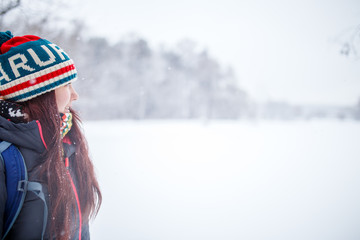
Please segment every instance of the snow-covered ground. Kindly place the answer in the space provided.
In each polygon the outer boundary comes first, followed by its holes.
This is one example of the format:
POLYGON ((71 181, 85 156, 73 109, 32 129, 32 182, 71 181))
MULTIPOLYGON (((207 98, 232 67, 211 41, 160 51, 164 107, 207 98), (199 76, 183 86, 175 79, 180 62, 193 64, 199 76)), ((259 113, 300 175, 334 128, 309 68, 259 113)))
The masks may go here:
POLYGON ((103 203, 100 213, 91 226, 92 239, 151 240, 229 240, 233 239, 288 240, 343 240, 360 239, 360 122, 319 121, 299 122, 245 122, 217 121, 205 123, 198 121, 103 121, 85 123, 85 129, 103 193, 103 203))

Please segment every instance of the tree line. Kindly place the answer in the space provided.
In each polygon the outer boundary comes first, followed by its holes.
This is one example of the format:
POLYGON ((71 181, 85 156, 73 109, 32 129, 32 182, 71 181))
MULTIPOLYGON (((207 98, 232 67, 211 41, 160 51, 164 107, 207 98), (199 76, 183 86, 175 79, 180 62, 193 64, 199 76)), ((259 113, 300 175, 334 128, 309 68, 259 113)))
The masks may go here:
MULTIPOLYGON (((204 49, 198 50, 196 44, 189 40, 183 40, 176 46, 169 48, 158 46, 152 48, 144 38, 133 36, 127 36, 115 43, 110 44, 106 38, 100 37, 85 37, 86 24, 80 20, 65 20, 56 15, 56 11, 46 10, 26 8, 16 14, 15 8, 20 9, 21 3, 24 8, 26 2, 8 0, 8 4, 2 5, 5 9, 1 19, 2 27, 11 30, 15 35, 26 34, 32 34, 41 36, 59 45, 74 59, 78 72, 78 81, 74 83, 81 98, 76 104, 85 119, 137 119, 170 118, 174 119, 195 118, 204 118, 208 119, 219 118, 240 118, 251 114, 250 109, 251 102, 248 96, 238 85, 238 81, 233 70, 229 67, 224 67, 204 49)), ((34 0, 46 6, 50 4, 40 0, 34 0)))
POLYGON ((0 24, 2 31, 11 30, 14 35, 34 34, 45 38, 59 45, 74 59, 78 72, 78 80, 74 84, 80 95, 79 101, 75 104, 84 118, 88 120, 105 119, 241 119, 245 118, 292 119, 303 118, 308 119, 333 117, 342 119, 351 118, 360 119, 360 106, 333 108, 296 106, 286 103, 272 101, 264 104, 255 103, 251 98, 239 85, 238 79, 231 67, 223 66, 205 49, 199 49, 196 43, 189 40, 182 40, 175 46, 170 47, 158 46, 151 46, 146 39, 133 35, 128 35, 115 43, 111 43, 104 37, 86 37, 87 28, 86 23, 78 19, 61 18, 57 13, 67 10, 64 1, 48 0, 34 0, 30 1, 12 0, 4 0, 0 8, 0 24))

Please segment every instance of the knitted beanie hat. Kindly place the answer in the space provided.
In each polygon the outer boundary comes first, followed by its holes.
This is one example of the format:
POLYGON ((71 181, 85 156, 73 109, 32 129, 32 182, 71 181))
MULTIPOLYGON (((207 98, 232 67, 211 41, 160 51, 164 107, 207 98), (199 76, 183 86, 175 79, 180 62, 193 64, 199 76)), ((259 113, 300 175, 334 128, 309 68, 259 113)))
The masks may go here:
POLYGON ((67 84, 76 80, 77 74, 73 61, 69 57, 60 47, 46 40, 36 36, 30 35, 14 37, 9 30, 6 32, 0 32, 0 98, 15 102, 23 102, 67 84))

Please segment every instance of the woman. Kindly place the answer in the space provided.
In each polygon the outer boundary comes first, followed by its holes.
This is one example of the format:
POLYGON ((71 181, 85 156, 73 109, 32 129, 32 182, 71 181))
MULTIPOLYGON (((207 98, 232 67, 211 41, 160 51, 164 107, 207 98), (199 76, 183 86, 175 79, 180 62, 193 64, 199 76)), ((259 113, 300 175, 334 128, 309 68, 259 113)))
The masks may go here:
POLYGON ((0 32, 0 97, 4 100, 0 101, 0 140, 10 142, 17 146, 24 158, 26 164, 29 181, 41 183, 45 193, 45 203, 32 191, 27 192, 24 203, 19 214, 10 230, 6 234, 3 225, 6 197, 5 170, 0 168, 0 231, 0 235, 8 239, 90 239, 88 225, 90 218, 97 214, 102 200, 100 189, 94 173, 93 165, 90 159, 86 141, 80 127, 80 120, 78 115, 71 107, 73 101, 77 100, 78 96, 72 85, 77 75, 73 62, 61 48, 46 40, 36 36, 30 35, 15 37, 9 32, 0 32))

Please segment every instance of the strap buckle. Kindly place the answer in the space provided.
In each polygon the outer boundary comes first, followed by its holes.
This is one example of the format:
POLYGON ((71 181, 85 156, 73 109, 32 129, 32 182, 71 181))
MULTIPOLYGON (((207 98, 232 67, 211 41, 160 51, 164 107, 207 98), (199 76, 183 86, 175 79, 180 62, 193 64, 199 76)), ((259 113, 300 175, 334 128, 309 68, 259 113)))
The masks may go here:
POLYGON ((20 180, 18 183, 18 185, 17 190, 19 191, 26 192, 28 187, 28 181, 24 180, 20 180))

